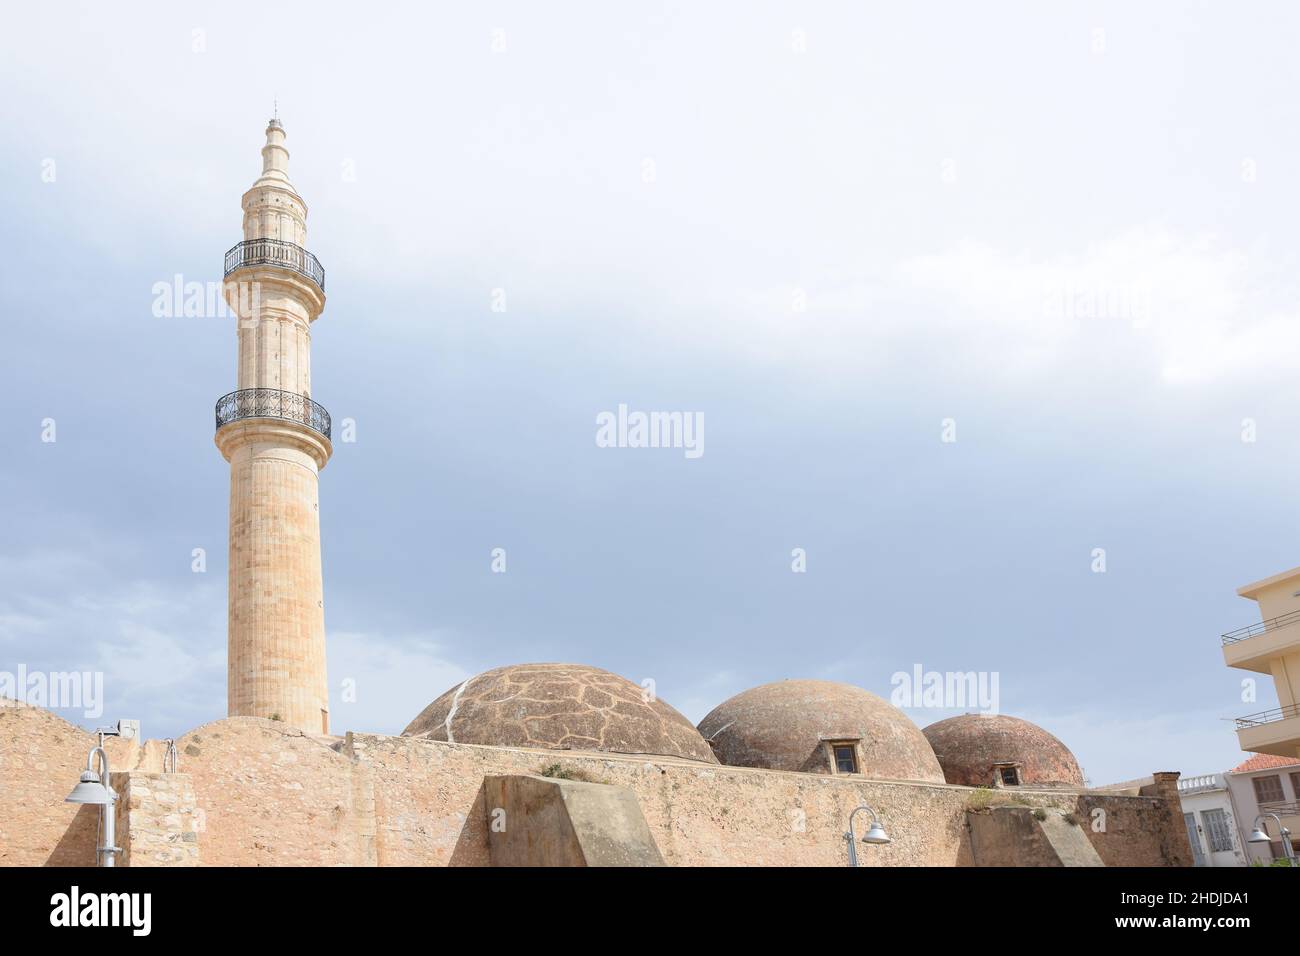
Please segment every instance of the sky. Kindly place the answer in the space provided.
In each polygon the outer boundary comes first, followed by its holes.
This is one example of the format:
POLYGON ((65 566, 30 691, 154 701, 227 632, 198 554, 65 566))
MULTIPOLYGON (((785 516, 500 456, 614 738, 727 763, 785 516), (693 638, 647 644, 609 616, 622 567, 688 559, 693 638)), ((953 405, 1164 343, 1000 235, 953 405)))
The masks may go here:
MULTIPOLYGON (((695 722, 734 692, 787 677, 846 681, 889 698, 898 671, 997 675, 1000 711, 1038 722, 1069 745, 1096 786, 1164 770, 1213 773, 1243 761, 1229 718, 1276 706, 1270 680, 1260 676, 1254 700, 1221 658, 1219 634, 1259 620, 1235 588, 1300 563, 1293 481, 1300 470, 1297 270, 1296 6, 1284 3, 870 4, 831 3, 251 4, 29 4, 9 11, 0 42, 0 403, 0 671, 103 673, 103 716, 59 710, 84 727, 137 717, 147 737, 173 736, 225 714, 227 467, 213 443, 213 402, 235 384, 234 319, 155 315, 156 283, 221 281, 222 253, 241 238, 240 196, 254 181, 273 103, 287 131, 291 178, 309 206, 308 245, 326 266, 328 303, 313 329, 313 397, 356 428, 320 476, 332 729, 397 733, 437 695, 487 667, 535 661, 586 662, 644 682, 695 722), (701 416, 704 451, 598 446, 596 417, 619 407, 701 416)), ((971 707, 907 707, 919 727, 971 707)))

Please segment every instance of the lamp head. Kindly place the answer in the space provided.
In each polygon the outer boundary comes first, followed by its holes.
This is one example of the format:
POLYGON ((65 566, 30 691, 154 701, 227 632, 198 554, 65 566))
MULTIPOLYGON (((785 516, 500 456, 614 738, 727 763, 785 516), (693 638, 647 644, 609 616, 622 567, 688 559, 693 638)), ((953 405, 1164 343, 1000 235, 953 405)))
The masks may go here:
POLYGON ((98 775, 89 769, 81 774, 79 782, 64 801, 68 803, 98 805, 111 805, 115 799, 115 794, 101 783, 98 775))
POLYGON ((1253 843, 1268 843, 1272 840, 1262 826, 1256 826, 1248 838, 1248 842, 1253 843))
POLYGON ((869 829, 862 839, 864 843, 880 845, 881 844, 888 844, 892 841, 878 821, 873 821, 869 829))

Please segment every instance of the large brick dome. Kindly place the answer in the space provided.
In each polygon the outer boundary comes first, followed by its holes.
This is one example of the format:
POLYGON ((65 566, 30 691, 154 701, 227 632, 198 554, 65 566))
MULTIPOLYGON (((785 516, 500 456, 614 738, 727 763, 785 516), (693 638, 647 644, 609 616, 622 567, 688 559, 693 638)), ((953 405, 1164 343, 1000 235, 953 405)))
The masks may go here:
POLYGON ((943 782, 943 773, 924 735, 908 717, 885 700, 861 688, 847 684, 818 680, 788 680, 759 686, 732 697, 711 711, 698 726, 701 734, 711 744, 719 761, 728 765, 819 773, 857 772, 871 778, 943 782), (851 765, 837 766, 837 744, 850 750, 851 765))
POLYGON ((646 701, 643 689, 625 678, 598 668, 574 664, 544 663, 515 665, 488 670, 446 691, 409 724, 402 735, 471 744, 680 757, 715 764, 713 753, 688 720, 661 699, 646 701))
POLYGON ((1014 764, 1018 769, 1018 782, 1022 785, 1083 787, 1084 783, 1082 772, 1074 756, 1059 739, 1036 725, 1022 719, 1001 715, 968 714, 940 721, 925 728, 924 733, 929 741, 949 783, 971 786, 994 786, 996 768, 1014 764))

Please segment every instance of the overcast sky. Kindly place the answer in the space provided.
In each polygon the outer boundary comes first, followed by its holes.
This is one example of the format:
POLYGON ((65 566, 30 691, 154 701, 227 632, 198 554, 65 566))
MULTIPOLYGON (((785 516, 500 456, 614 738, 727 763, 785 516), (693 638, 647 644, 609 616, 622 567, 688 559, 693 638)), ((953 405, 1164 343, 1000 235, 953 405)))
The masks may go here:
MULTIPOLYGON (((0 669, 103 670, 107 698, 102 722, 137 716, 149 737, 171 736, 225 714, 227 467, 212 442, 214 400, 235 386, 235 327, 231 319, 155 317, 155 282, 219 280, 223 252, 241 238, 240 196, 256 177, 273 99, 287 130, 291 177, 310 207, 308 242, 327 268, 328 306, 313 330, 314 399, 358 425, 320 477, 330 685, 356 681, 357 702, 333 701, 332 728, 395 733, 449 686, 492 665, 575 660, 655 683, 659 695, 696 721, 730 694, 767 681, 806 676, 851 682, 888 697, 897 670, 997 672, 1002 712, 1037 721, 1071 746, 1094 785, 1159 771, 1217 772, 1243 760, 1227 718, 1276 705, 1269 679, 1250 703, 1220 655, 1219 633, 1259 620, 1236 587, 1300 563, 1295 484, 1299 470, 1297 243, 1297 8, 1289 3, 681 4, 270 5, 226 1, 196 6, 27 4, 8 10, 0 44, 0 305, 4 326, 0 435, 0 669), (702 413, 705 452, 596 447, 595 416, 618 407, 702 413), (491 573, 491 549, 506 548, 508 573, 491 573), (193 549, 206 548, 207 572, 191 571, 193 549), (792 572, 792 549, 806 550, 807 572, 792 572)), ((955 711, 910 708, 922 727, 955 711)))

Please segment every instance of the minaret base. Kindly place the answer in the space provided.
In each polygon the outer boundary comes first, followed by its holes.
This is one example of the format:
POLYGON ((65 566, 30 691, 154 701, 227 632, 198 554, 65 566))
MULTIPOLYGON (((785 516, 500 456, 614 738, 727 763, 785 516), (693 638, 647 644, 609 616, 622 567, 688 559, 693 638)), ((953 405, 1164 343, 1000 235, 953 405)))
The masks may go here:
POLYGON ((292 422, 252 418, 226 424, 217 433, 217 445, 231 465, 228 650, 228 715, 272 718, 312 734, 330 732, 319 521, 318 474, 332 451, 329 440, 316 431, 292 422))

